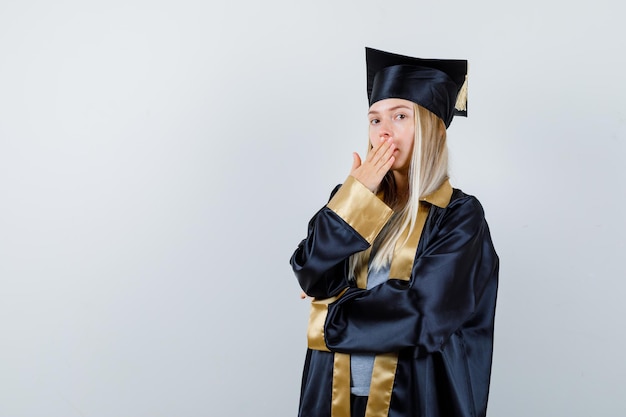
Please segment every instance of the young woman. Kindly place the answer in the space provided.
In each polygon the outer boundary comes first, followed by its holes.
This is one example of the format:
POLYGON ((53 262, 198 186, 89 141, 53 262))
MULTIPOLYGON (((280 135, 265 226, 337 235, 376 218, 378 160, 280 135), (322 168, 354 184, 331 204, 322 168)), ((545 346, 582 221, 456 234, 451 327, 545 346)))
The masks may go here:
POLYGON ((498 261, 481 205, 476 198, 451 187, 448 181, 446 131, 455 114, 465 114, 467 62, 458 60, 423 60, 367 48, 369 115, 369 151, 363 161, 356 152, 349 178, 334 190, 328 203, 310 221, 307 235, 291 257, 291 265, 304 292, 313 298, 308 331, 308 347, 303 375, 299 417, 418 417, 480 417, 486 414, 491 367, 494 319, 498 276, 498 261))

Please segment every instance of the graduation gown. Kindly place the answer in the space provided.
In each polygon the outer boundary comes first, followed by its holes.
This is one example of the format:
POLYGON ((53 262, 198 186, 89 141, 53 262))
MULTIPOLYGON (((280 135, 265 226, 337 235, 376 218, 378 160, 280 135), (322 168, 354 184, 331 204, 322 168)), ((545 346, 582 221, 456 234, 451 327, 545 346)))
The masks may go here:
POLYGON ((362 289, 348 277, 348 259, 352 254, 368 249, 392 213, 391 209, 353 177, 334 190, 330 201, 309 222, 307 236, 298 246, 289 261, 304 292, 313 298, 307 338, 308 344, 302 380, 299 417, 349 417, 350 378, 349 353, 376 353, 366 417, 480 417, 486 414, 491 368, 495 308, 498 279, 498 257, 494 249, 482 207, 476 198, 451 187, 447 180, 437 191, 420 202, 421 223, 404 249, 396 247, 388 281, 370 290, 362 289))

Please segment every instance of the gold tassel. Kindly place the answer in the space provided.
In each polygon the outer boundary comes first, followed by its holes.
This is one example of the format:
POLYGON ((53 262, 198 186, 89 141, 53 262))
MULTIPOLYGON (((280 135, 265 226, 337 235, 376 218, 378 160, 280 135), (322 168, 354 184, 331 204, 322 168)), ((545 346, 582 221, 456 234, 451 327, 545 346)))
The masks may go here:
POLYGON ((455 109, 461 111, 466 111, 467 109, 468 81, 468 77, 466 74, 464 82, 457 96, 456 104, 455 105, 455 109))

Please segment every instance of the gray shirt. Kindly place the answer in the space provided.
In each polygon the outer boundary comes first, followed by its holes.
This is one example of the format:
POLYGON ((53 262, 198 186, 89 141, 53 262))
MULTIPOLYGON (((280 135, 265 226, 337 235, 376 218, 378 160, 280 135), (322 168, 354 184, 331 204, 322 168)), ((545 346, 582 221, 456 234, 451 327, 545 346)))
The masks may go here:
MULTIPOLYGON (((375 354, 351 354, 351 394, 359 396, 368 396, 370 386, 375 354)), ((388 265, 377 271, 370 271, 369 270, 366 289, 370 289, 387 281, 389 276, 389 265, 388 265)))

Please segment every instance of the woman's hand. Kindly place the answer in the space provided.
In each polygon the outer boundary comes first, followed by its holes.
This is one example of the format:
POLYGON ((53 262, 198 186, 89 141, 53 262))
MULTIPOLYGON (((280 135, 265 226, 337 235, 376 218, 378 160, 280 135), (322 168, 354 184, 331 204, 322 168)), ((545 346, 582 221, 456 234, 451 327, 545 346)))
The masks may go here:
POLYGON ((382 181, 382 180, 393 164, 395 160, 393 154, 395 147, 391 138, 382 141, 378 146, 371 148, 367 155, 366 159, 362 162, 357 152, 353 153, 353 163, 350 175, 367 187, 370 191, 375 192, 382 181))

